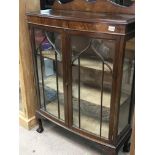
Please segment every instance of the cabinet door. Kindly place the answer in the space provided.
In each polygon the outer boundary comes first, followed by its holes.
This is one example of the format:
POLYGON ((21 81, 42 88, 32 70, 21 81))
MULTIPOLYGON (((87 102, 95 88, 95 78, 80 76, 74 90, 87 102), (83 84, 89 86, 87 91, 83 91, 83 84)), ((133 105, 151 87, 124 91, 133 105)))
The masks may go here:
POLYGON ((65 120, 64 116, 64 97, 63 76, 63 60, 61 42, 61 33, 57 32, 48 31, 41 29, 34 29, 35 43, 35 54, 36 66, 38 82, 38 91, 40 103, 40 108, 55 117, 63 121, 65 120))
POLYGON ((71 74, 72 88, 72 124, 73 128, 79 129, 93 135, 103 138, 108 139, 109 137, 109 131, 110 109, 111 102, 112 86, 114 61, 116 41, 117 40, 99 38, 95 38, 86 36, 74 35, 70 35, 71 47, 71 62, 72 70, 71 68, 72 76, 71 74))

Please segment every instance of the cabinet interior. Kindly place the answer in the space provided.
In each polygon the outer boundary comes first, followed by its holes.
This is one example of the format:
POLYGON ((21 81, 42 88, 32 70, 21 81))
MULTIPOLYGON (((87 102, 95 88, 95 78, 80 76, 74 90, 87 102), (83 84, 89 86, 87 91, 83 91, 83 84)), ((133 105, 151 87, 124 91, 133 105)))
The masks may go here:
MULTIPOLYGON (((101 39, 91 38, 79 36, 71 36, 71 55, 72 77, 72 91, 73 125, 76 128, 81 128, 81 129, 101 137, 108 138, 109 134, 109 125, 110 113, 111 99, 112 85, 113 71, 115 51, 115 42, 112 40, 101 39), (102 119, 100 118, 101 112, 102 108, 102 119)), ((36 52, 37 58, 38 73, 42 107, 44 109, 55 117, 59 117, 61 121, 65 120, 65 115, 64 96, 63 73, 63 62, 61 47, 61 35, 57 33, 49 32, 42 32, 41 30, 37 30, 35 34, 39 34, 38 38, 36 36, 36 43, 39 37, 42 38, 43 41, 36 45, 37 53, 36 52)), ((131 42, 128 42, 126 48, 126 59, 124 60, 123 71, 123 82, 125 85, 122 89, 121 93, 120 104, 120 117, 128 118, 128 114, 131 84, 126 82, 131 79, 127 79, 131 73, 131 69, 129 67, 130 60, 133 56, 133 47, 131 46, 131 42)), ((124 118, 124 123, 119 124, 119 132, 127 123, 124 118)))

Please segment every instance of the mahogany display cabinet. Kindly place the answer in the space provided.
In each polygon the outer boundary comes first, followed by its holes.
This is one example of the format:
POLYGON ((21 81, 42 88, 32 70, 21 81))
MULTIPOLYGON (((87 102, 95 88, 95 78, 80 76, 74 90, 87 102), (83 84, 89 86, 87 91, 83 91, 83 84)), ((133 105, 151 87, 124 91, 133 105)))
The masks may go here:
POLYGON ((36 90, 38 98, 38 108, 36 112, 36 116, 38 120, 39 126, 37 130, 40 134, 43 130, 42 119, 46 119, 80 136, 100 144, 105 152, 109 155, 117 155, 119 150, 124 144, 123 151, 129 151, 129 141, 131 133, 131 119, 134 100, 134 66, 135 62, 134 45, 135 25, 134 6, 128 7, 124 7, 117 5, 105 0, 99 0, 95 2, 88 2, 84 0, 75 0, 69 3, 61 4, 56 1, 51 8, 51 10, 47 10, 36 12, 31 12, 27 13, 27 19, 29 27, 33 58, 34 62, 36 86, 36 90))

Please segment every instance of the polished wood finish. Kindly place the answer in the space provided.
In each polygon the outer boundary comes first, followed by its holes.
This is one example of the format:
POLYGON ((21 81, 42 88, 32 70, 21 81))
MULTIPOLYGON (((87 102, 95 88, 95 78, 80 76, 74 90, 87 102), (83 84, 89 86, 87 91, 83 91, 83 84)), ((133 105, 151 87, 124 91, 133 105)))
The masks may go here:
POLYGON ((130 14, 134 14, 135 12, 135 6, 134 2, 133 5, 129 7, 122 6, 111 2, 110 0, 98 0, 95 2, 88 2, 85 0, 74 0, 73 2, 64 4, 62 5, 56 1, 55 2, 52 8, 56 10, 65 10, 84 11, 96 13, 97 12, 104 13, 102 12, 107 13, 115 13, 130 14))
POLYGON ((67 53, 68 48, 65 43, 67 43, 68 39, 68 37, 63 30, 62 35, 62 43, 61 45, 63 50, 62 54, 63 64, 63 76, 64 74, 63 79, 64 86, 63 84, 64 88, 64 94, 65 110, 65 122, 68 127, 69 123, 69 116, 70 118, 69 113, 69 111, 67 103, 68 103, 68 94, 69 96, 68 91, 68 84, 69 86, 68 79, 68 73, 67 75, 68 71, 68 68, 66 64, 68 63, 68 58, 66 53, 67 53))
POLYGON ((130 32, 134 31, 134 15, 114 14, 100 14, 96 13, 95 15, 90 13, 84 12, 80 12, 81 15, 79 15, 79 12, 75 11, 72 12, 68 11, 62 11, 64 10, 58 11, 54 11, 48 10, 50 11, 42 12, 37 12, 27 13, 28 22, 32 24, 48 26, 48 27, 63 28, 63 29, 76 30, 90 32, 97 32, 111 34, 124 35, 129 33, 130 32), (109 26, 115 26, 115 31, 113 32, 108 30, 109 26), (52 19, 52 25, 51 23, 50 19, 51 21, 52 19))
POLYGON ((19 3, 19 47, 20 51, 19 53, 19 57, 20 65, 19 63, 20 79, 21 92, 22 100, 22 111, 20 111, 19 118, 20 124, 26 128, 29 129, 36 125, 35 112, 37 103, 36 96, 36 89, 34 81, 34 70, 32 60, 32 51, 30 43, 29 38, 28 28, 26 20, 26 15, 25 15, 27 11, 35 11, 39 9, 39 1, 37 0, 32 0, 34 1, 28 0, 20 0, 19 3))
POLYGON ((40 0, 36 0, 30 1, 32 0, 29 0, 25 1, 26 6, 25 4, 25 6, 26 12, 31 11, 36 11, 40 10, 40 0))
MULTIPOLYGON (((116 155, 123 144, 127 143, 130 137, 131 133, 131 126, 129 123, 121 133, 118 137, 118 125, 120 104, 122 74, 123 70, 123 63, 125 51, 125 42, 130 39, 134 37, 134 26, 135 22, 134 13, 134 6, 128 8, 119 6, 107 1, 103 0, 99 0, 95 3, 90 3, 80 0, 76 0, 70 3, 61 5, 55 2, 52 8, 54 11, 49 10, 44 12, 36 11, 38 12, 27 12, 27 21, 30 29, 31 39, 32 48, 35 53, 35 42, 34 29, 39 28, 48 31, 59 32, 62 37, 61 44, 62 50, 63 78, 64 94, 65 116, 65 120, 64 122, 57 118, 51 115, 45 110, 38 108, 36 115, 38 119, 39 125, 38 132, 42 132, 43 128, 40 120, 44 118, 66 129, 83 137, 98 143, 102 145, 104 151, 111 155, 116 155), (112 85, 112 96, 110 108, 109 137, 105 138, 89 133, 82 129, 73 126, 73 114, 72 91, 72 75, 71 36, 73 35, 78 36, 85 36, 93 38, 99 38, 104 39, 111 40, 115 42, 115 52, 113 72, 112 85), (109 30, 109 26, 114 26, 114 31, 109 30)), ((33 55, 34 61, 36 59, 34 54, 33 55)), ((101 125, 102 120, 100 120, 101 125)))
POLYGON ((115 52, 119 55, 115 56, 118 58, 114 60, 116 61, 115 62, 114 66, 115 68, 114 70, 115 74, 114 72, 115 77, 114 80, 115 78, 114 85, 114 90, 113 88, 115 96, 112 96, 112 99, 114 99, 111 103, 111 109, 114 111, 111 111, 111 115, 114 115, 110 118, 113 119, 113 131, 114 143, 117 143, 118 124, 119 113, 119 109, 120 105, 116 103, 120 103, 121 87, 121 83, 123 71, 123 62, 125 47, 124 41, 125 39, 126 38, 122 37, 120 39, 119 47, 116 49, 119 51, 115 52))

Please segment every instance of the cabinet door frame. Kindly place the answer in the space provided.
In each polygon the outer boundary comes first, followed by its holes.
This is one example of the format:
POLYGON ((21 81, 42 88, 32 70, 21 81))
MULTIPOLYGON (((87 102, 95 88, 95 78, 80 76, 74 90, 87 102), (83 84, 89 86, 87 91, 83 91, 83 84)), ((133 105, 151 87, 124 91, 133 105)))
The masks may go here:
POLYGON ((65 53, 66 53, 65 49, 63 48, 65 39, 65 37, 63 29, 50 27, 46 26, 39 25, 33 24, 29 24, 30 37, 32 50, 33 62, 33 63, 35 70, 35 75, 36 91, 38 103, 37 107, 38 105, 37 111, 44 113, 48 117, 54 120, 55 122, 67 127, 68 127, 68 114, 67 97, 67 88, 66 84, 67 78, 66 80, 67 75, 66 68, 66 57, 65 53), (60 120, 62 119, 57 118, 45 110, 41 109, 41 105, 39 93, 39 89, 38 76, 37 69, 36 56, 35 41, 34 30, 37 29, 38 29, 51 32, 58 32, 61 36, 61 40, 62 62, 63 78, 64 100, 64 122, 60 120))
POLYGON ((119 91, 120 93, 118 85, 121 84, 118 82, 120 78, 117 73, 118 73, 119 61, 119 60, 115 59, 119 57, 117 56, 120 56, 119 47, 120 49, 120 36, 107 34, 91 32, 80 31, 72 30, 67 30, 68 39, 67 41, 69 45, 68 47, 67 54, 68 60, 68 64, 67 64, 69 69, 68 72, 69 77, 68 80, 68 97, 69 115, 69 129, 70 127, 73 131, 78 132, 78 133, 84 135, 82 136, 87 136, 94 139, 94 141, 96 141, 97 143, 98 140, 106 143, 113 144, 115 139, 113 134, 115 129, 117 132, 117 126, 116 128, 115 124, 117 121, 118 117, 117 115, 119 103, 118 101, 119 95, 120 94, 115 92, 119 91), (91 134, 88 133, 78 128, 75 128, 71 125, 73 125, 73 119, 72 100, 72 73, 71 56, 71 52, 72 54, 71 47, 71 43, 70 36, 83 36, 101 39, 107 39, 114 40, 115 42, 115 53, 113 65, 114 65, 112 81, 112 89, 110 106, 110 110, 109 127, 109 137, 108 139, 99 137, 95 135, 91 134))

